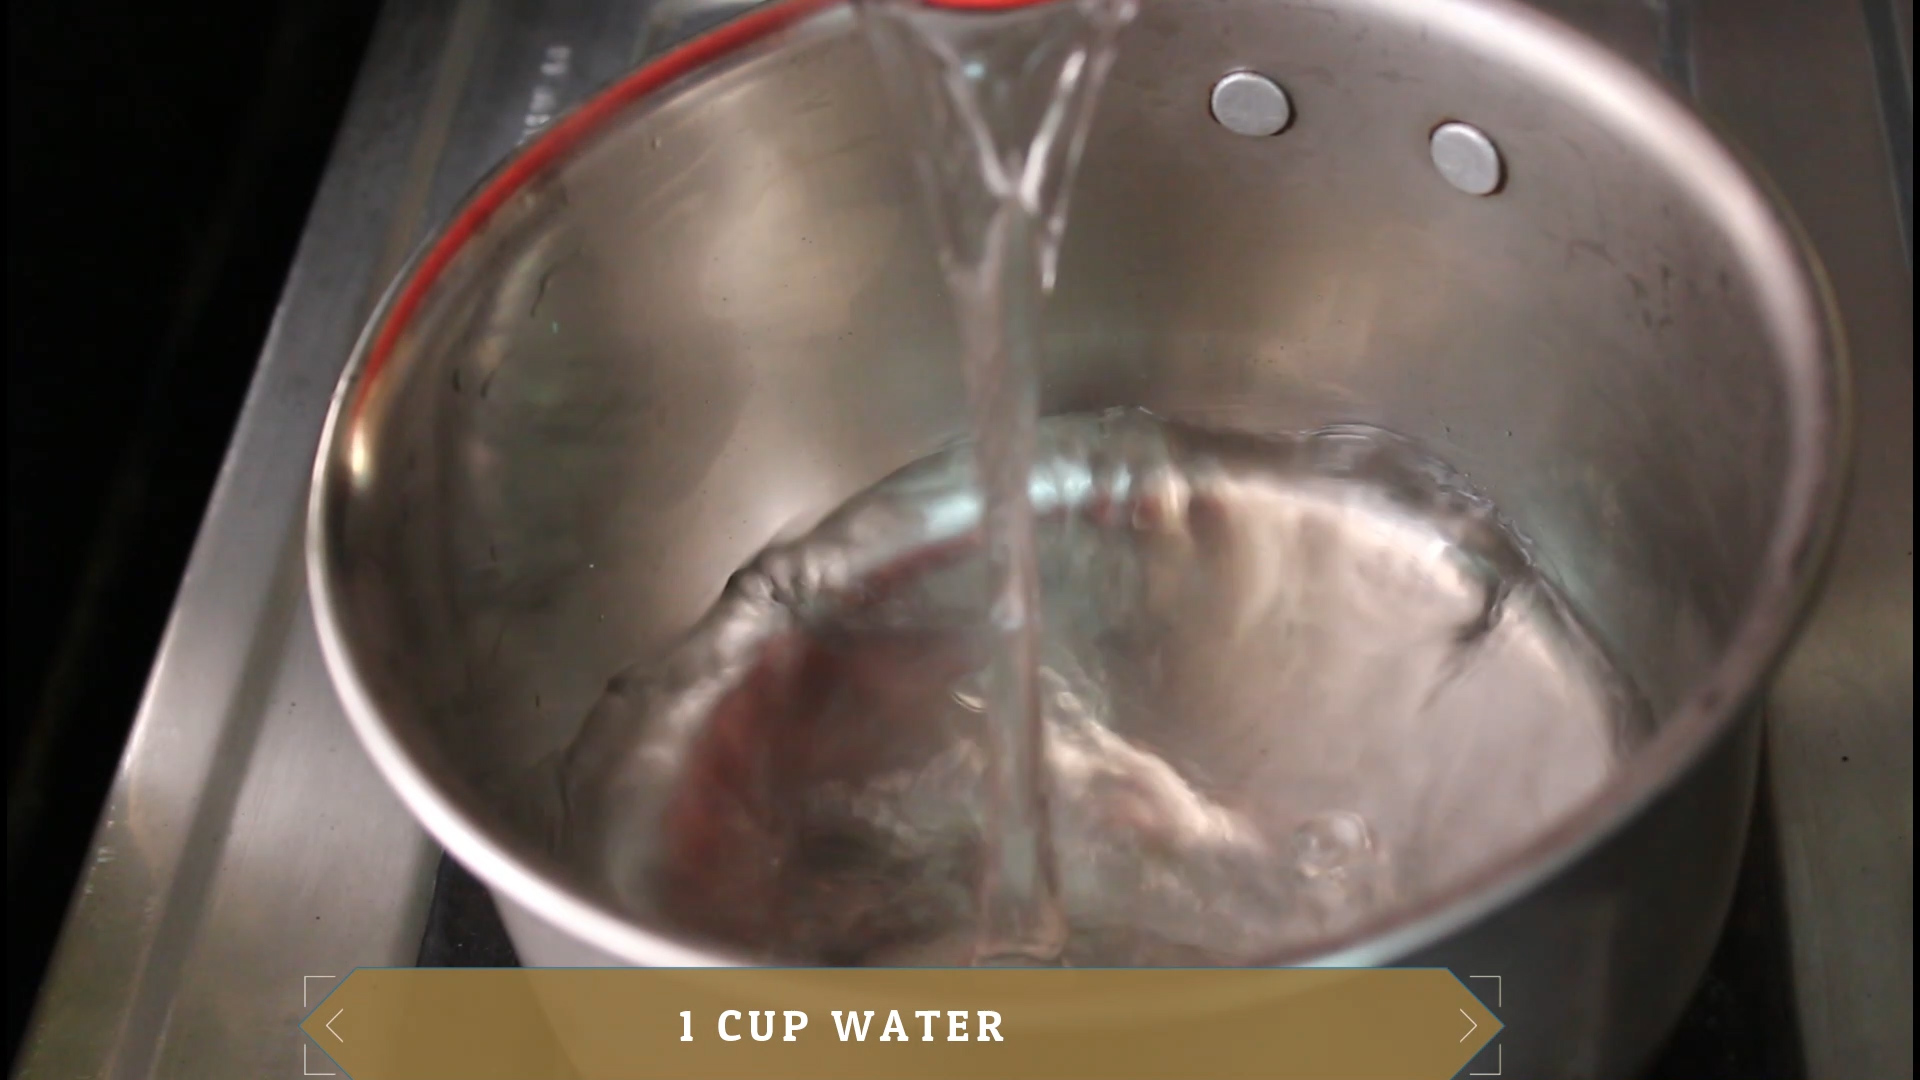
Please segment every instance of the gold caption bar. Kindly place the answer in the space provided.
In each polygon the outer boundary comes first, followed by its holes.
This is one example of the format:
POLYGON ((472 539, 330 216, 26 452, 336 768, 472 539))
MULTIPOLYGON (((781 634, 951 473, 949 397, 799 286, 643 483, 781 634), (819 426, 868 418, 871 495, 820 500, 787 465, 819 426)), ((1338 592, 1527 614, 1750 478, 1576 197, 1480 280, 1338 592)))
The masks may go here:
POLYGON ((1290 1080, 1443 1080, 1453 1076, 1500 1030, 1501 1024, 1453 974, 1439 969, 1042 970, 816 969, 361 969, 350 974, 301 1026, 351 1080, 1086 1080, 1290 1080))

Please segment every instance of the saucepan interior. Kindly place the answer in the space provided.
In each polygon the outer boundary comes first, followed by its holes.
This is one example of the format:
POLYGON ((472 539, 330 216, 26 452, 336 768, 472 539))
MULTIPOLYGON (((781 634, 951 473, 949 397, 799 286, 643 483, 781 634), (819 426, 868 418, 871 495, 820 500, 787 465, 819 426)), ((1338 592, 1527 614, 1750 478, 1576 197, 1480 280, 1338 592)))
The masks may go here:
MULTIPOLYGON (((1805 601, 1837 490, 1842 382, 1818 278, 1773 204, 1696 119, 1624 64, 1520 7, 1464 0, 1155 0, 1130 30, 1088 146, 1044 341, 1044 410, 1063 414, 1130 405, 1213 430, 1265 433, 1367 423, 1418 441, 1492 497, 1643 699, 1657 730, 1606 783, 1367 934, 1477 901, 1566 862, 1680 776, 1761 682, 1805 601), (1209 115, 1208 90, 1224 73, 1255 69, 1286 87, 1296 115, 1280 135, 1237 136, 1209 115), (1433 167, 1428 136, 1450 120, 1473 124, 1498 146, 1504 183, 1485 197, 1457 191, 1433 167)), ((731 574, 773 538, 795 534, 874 481, 965 433, 954 327, 906 161, 855 22, 846 8, 793 2, 764 8, 631 77, 559 125, 489 181, 395 286, 345 377, 317 467, 309 560, 326 651, 354 721, 384 771, 431 830, 506 895, 618 961, 720 961, 738 950, 620 907, 589 871, 552 855, 550 786, 528 781, 572 738, 613 673, 661 654, 710 607, 731 574)))

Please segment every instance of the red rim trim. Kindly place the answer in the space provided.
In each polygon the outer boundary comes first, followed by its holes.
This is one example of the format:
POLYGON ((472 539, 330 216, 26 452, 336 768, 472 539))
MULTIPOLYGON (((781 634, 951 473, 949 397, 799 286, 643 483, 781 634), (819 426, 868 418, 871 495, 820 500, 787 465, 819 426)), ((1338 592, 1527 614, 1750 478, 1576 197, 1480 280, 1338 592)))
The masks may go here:
MULTIPOLYGON (((665 85, 814 14, 838 0, 789 0, 746 14, 645 64, 571 113, 515 157, 464 206, 425 255, 389 309, 368 353, 351 412, 357 417, 402 334, 451 260, 513 195, 632 103, 665 85)), ((1004 3, 1008 0, 958 0, 958 3, 1004 3)))
POLYGON ((974 11, 996 11, 1038 6, 1053 0, 922 0, 927 6, 950 9, 974 11))

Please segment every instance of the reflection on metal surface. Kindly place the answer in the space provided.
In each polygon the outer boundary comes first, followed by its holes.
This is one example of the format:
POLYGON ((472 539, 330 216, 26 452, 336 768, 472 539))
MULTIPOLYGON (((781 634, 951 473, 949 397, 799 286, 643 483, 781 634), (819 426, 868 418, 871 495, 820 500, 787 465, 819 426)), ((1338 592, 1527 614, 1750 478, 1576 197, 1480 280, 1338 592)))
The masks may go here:
POLYGON ((654 56, 704 31, 758 6, 761 0, 656 0, 647 7, 647 14, 630 55, 632 63, 637 64, 649 57, 654 56))
POLYGON ((1693 55, 1693 7, 1695 0, 1647 0, 1648 6, 1654 10, 1659 19, 1659 67, 1662 74, 1691 96, 1697 92, 1693 55))
POLYGON ((1902 217, 1902 230, 1910 270, 1912 254, 1912 156, 1913 152, 1911 46, 1911 0, 1863 0, 1869 41, 1877 78, 1881 116, 1893 169, 1893 177, 1902 217))
POLYGON ((376 32, 176 604, 82 880, 15 1068, 19 1077, 180 1077, 300 1075, 303 975, 414 960, 437 852, 366 761, 341 715, 314 640, 297 547, 311 457, 331 386, 373 301, 420 236, 512 141, 519 110, 475 99, 475 73, 491 60, 533 49, 533 61, 477 81, 500 98, 526 102, 546 41, 600 41, 574 68, 602 81, 621 67, 638 11, 611 4, 476 4, 447 2, 392 5, 376 32), (475 107, 505 124, 476 124, 475 107))
POLYGON ((1702 103, 1761 162, 1795 210, 1824 260, 1845 321, 1856 380, 1856 455, 1851 502, 1827 590, 1769 697, 1770 782, 1780 832, 1797 996, 1810 1076, 1912 1076, 1912 931, 1912 284, 1878 109, 1866 24, 1856 0, 1698 0, 1698 61, 1702 103))
MULTIPOLYGON (((312 446, 333 380, 369 305, 421 232, 518 138, 549 45, 574 48, 563 97, 602 83, 630 62, 648 4, 597 0, 478 5, 441 0, 393 6, 378 33, 205 524, 112 797, 18 1066, 21 1077, 295 1076, 302 975, 414 960, 433 851, 362 759, 320 670, 288 538, 296 529, 312 446), (421 129, 440 94, 456 100, 443 142, 421 129)), ((1779 681, 1769 718, 1771 787, 1778 803, 1808 1065, 1811 1075, 1911 1076, 1911 271, 1902 245, 1900 191, 1881 118, 1887 97, 1874 80, 1871 4, 1889 9, 1910 113, 1910 0, 1541 0, 1543 6, 1679 83, 1697 82, 1704 105, 1760 160, 1794 205, 1824 258, 1847 321, 1860 382, 1856 492, 1827 597, 1779 681), (1691 15, 1690 75, 1674 66, 1675 15, 1691 15)), ((524 912, 506 911, 530 935, 524 912)))

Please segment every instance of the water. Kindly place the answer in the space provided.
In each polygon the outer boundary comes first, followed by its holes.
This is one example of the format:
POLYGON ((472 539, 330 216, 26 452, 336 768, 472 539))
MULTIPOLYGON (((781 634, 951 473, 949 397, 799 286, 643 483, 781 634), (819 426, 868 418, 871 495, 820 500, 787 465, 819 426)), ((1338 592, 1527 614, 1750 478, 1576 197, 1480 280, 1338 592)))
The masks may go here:
MULTIPOLYGON (((1044 804, 1062 937, 1055 958, 1074 965, 1241 964, 1311 946, 1463 881, 1592 795, 1646 729, 1646 714, 1491 505, 1419 448, 1388 433, 1354 427, 1266 438, 1190 428, 1135 411, 1043 421, 1028 479, 1042 625, 1034 637, 1037 769, 1052 797, 1044 804)), ((977 460, 965 444, 912 465, 845 505, 806 537, 767 549, 730 581, 720 601, 675 653, 619 677, 583 727, 567 761, 568 861, 600 871, 609 894, 635 916, 766 957, 837 964, 970 963, 1000 928, 976 887, 1000 850, 990 663, 1006 632, 993 621, 977 460)))
POLYGON ((1138 0, 1060 0, 1007 10, 953 10, 913 0, 865 0, 860 9, 864 28, 914 155, 957 319, 971 407, 974 453, 985 504, 989 645, 979 699, 987 738, 989 820, 980 870, 977 959, 985 963, 1057 960, 1068 933, 1058 896, 1042 749, 1039 581, 1028 482, 1038 410, 1037 313, 1054 280, 1074 173, 1120 32, 1136 13, 1138 0))
POLYGON ((1037 316, 1053 285, 1074 172, 1103 79, 1138 0, 1066 0, 984 13, 903 0, 864 0, 862 21, 914 152, 962 339, 974 438, 884 480, 802 539, 761 552, 674 654, 616 678, 565 757, 562 858, 597 871, 607 892, 637 917, 779 960, 849 964, 1221 964, 1259 961, 1340 933, 1460 880, 1593 792, 1645 726, 1642 712, 1490 506, 1443 466, 1389 433, 1351 428, 1266 438, 1193 430, 1136 411, 1038 421, 1037 316))

